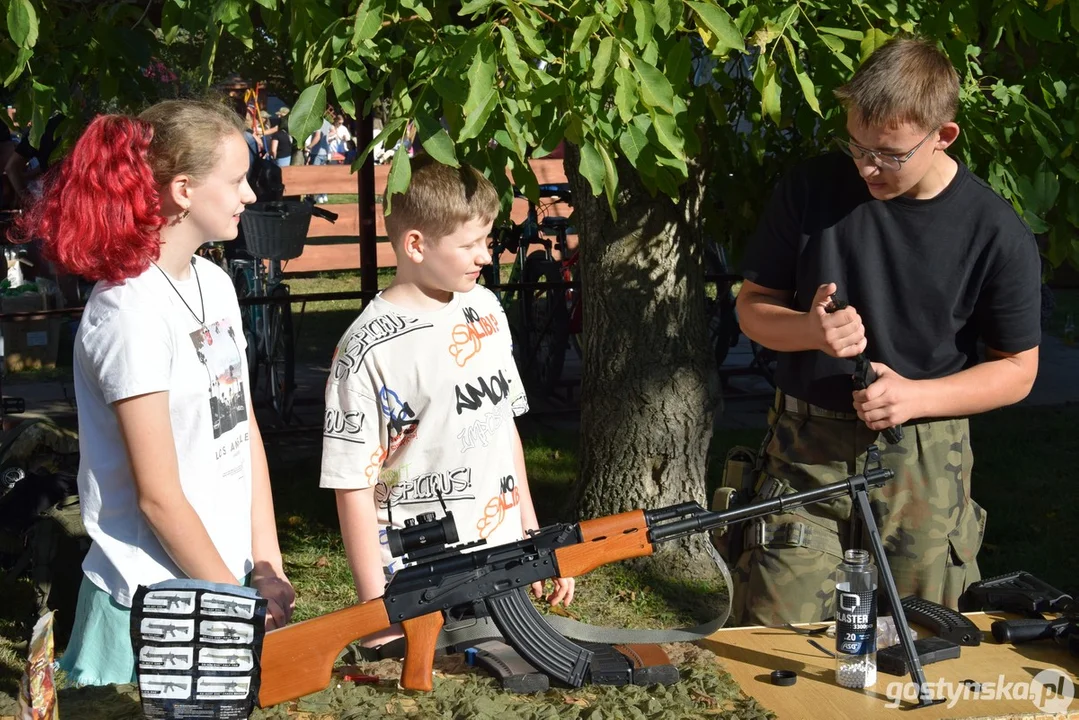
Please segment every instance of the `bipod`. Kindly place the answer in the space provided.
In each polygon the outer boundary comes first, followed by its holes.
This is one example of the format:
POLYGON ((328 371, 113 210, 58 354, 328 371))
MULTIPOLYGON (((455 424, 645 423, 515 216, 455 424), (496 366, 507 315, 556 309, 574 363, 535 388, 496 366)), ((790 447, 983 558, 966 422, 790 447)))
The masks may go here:
POLYGON ((911 679, 918 689, 918 699, 917 704, 907 709, 915 709, 943 703, 944 698, 934 699, 930 696, 923 669, 914 646, 914 642, 909 625, 902 609, 901 600, 886 555, 881 537, 870 506, 866 476, 872 464, 881 468, 880 450, 873 444, 868 450, 862 475, 851 478, 851 494, 854 506, 860 515, 870 540, 871 550, 876 562, 891 608, 900 643, 906 657, 911 679))

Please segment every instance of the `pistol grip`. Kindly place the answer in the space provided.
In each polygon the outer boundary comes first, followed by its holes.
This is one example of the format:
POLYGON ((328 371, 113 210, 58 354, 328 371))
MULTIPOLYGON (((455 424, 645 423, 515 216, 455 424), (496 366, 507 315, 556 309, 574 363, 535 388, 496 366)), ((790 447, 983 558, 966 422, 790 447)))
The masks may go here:
POLYGON ((860 364, 864 363, 861 369, 861 379, 864 384, 864 387, 867 387, 875 382, 878 377, 869 360, 862 355, 860 358, 860 364))
POLYGON ((402 621, 402 626, 406 641, 406 648, 401 681, 402 687, 412 690, 431 691, 433 687, 432 680, 433 663, 436 641, 444 623, 442 612, 436 611, 418 617, 402 621))

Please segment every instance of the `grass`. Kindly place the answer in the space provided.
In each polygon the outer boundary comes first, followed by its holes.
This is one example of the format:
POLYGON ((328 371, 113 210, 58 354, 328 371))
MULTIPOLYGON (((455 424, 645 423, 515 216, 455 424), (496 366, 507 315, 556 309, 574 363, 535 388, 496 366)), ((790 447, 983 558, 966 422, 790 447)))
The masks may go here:
MULTIPOLYGON (((311 364, 327 369, 337 341, 361 312, 361 300, 347 300, 317 301, 304 304, 292 304, 295 339, 295 356, 297 365, 311 364)), ((291 278, 286 281, 293 295, 360 291, 359 273, 347 272, 343 273, 328 273, 310 278, 291 278)), ((380 290, 388 286, 393 277, 393 269, 380 269, 378 277, 380 290)))

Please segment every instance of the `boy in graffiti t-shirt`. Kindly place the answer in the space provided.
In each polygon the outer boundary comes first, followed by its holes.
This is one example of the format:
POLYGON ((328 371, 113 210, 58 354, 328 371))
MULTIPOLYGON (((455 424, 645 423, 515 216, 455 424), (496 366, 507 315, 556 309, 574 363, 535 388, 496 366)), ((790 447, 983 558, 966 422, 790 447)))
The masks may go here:
MULTIPOLYGON (((498 195, 488 180, 470 167, 452 168, 423 157, 414 160, 408 192, 394 196, 385 224, 398 261, 397 275, 389 287, 376 297, 339 340, 331 365, 326 395, 321 487, 335 489, 343 539, 360 602, 382 596, 387 577, 402 566, 400 558, 391 558, 386 539, 386 526, 404 527, 405 520, 429 512, 442 516, 438 494, 453 514, 461 542, 485 539, 489 545, 515 541, 538 526, 527 482, 523 453, 514 418, 528 410, 528 402, 513 358, 509 328, 502 307, 492 293, 476 283, 482 267, 490 263, 487 238, 498 209, 498 195)), ((549 602, 570 604, 573 594, 573 579, 557 579, 549 602)), ((538 582, 533 590, 541 597, 544 590, 538 582)))

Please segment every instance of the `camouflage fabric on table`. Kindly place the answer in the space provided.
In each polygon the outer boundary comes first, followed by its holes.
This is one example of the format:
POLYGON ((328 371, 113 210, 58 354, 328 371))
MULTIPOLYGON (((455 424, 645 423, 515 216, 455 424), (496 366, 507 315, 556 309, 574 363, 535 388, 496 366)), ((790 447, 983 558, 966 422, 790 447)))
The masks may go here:
MULTIPOLYGON (((856 418, 840 418, 774 410, 763 446, 755 500, 816 488, 863 471, 867 446, 875 444, 882 450, 882 463, 896 472, 895 479, 869 496, 900 596, 913 594, 954 608, 967 585, 981 578, 976 560, 987 520, 984 510, 969 497, 972 460, 967 419, 942 420, 904 426, 902 443, 891 446, 856 418)), ((843 498, 746 523, 741 553, 734 565, 733 617, 738 624, 775 624, 818 621, 834 617, 834 573, 845 548, 869 546, 860 522, 851 522, 851 499, 843 498)))

